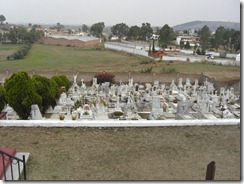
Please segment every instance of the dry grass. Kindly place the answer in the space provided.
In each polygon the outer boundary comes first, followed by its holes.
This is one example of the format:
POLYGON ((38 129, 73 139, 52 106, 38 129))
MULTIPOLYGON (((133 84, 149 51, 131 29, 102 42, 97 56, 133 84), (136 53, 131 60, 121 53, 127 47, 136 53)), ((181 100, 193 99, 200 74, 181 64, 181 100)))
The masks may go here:
POLYGON ((240 180, 240 126, 197 126, 195 127, 162 127, 140 128, 110 128, 106 129, 90 128, 22 128, 0 127, 1 141, 1 146, 8 147, 15 147, 19 151, 31 152, 29 163, 28 161, 27 176, 27 180, 205 180, 206 165, 212 161, 216 161, 216 169, 215 180, 240 180))

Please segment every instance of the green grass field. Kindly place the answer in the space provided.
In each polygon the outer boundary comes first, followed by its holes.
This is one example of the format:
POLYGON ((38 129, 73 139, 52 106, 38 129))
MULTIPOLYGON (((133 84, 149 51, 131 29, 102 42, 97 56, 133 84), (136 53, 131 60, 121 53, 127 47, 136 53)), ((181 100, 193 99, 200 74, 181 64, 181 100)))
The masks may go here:
MULTIPOLYGON (((135 64, 146 58, 139 56, 132 56, 128 54, 119 54, 115 52, 111 51, 100 51, 93 48, 84 48, 64 47, 60 46, 38 45, 34 45, 31 50, 28 56, 21 60, 9 61, 6 59, 7 55, 3 53, 1 57, 0 64, 0 71, 6 71, 6 69, 13 71, 18 71, 22 70, 27 71, 33 70, 33 69, 41 71, 71 71, 92 72, 96 72, 105 70, 108 71, 127 71, 129 66, 135 64)), ((5 45, 1 45, 0 49, 6 49, 5 45)), ((15 48, 17 51, 17 47, 13 47, 13 51, 15 48)))
POLYGON ((9 44, 5 45, 0 45, 0 72, 4 72, 8 70, 12 72, 23 71, 30 71, 34 70, 39 71, 82 72, 100 72, 104 71, 109 72, 129 72, 127 71, 139 72, 152 67, 152 72, 161 73, 164 67, 167 70, 174 69, 175 72, 189 74, 200 74, 202 73, 208 76, 213 77, 216 79, 221 79, 225 78, 229 80, 236 80, 240 79, 240 67, 232 66, 225 66, 208 63, 195 63, 175 61, 173 62, 164 61, 158 62, 159 61, 148 62, 148 64, 142 64, 142 61, 149 61, 149 59, 145 57, 121 52, 108 50, 106 49, 101 51, 94 48, 80 48, 44 45, 34 45, 27 56, 21 60, 17 60, 7 61, 7 56, 18 50, 21 45, 14 45, 9 44))

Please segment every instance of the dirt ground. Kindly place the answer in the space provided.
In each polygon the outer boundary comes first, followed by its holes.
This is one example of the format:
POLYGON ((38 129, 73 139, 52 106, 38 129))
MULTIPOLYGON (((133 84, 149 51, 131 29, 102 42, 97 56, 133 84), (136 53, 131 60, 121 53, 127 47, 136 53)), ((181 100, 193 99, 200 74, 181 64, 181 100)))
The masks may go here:
POLYGON ((215 180, 240 180, 241 176, 240 141, 240 126, 234 125, 232 126, 215 126, 171 127, 131 128, 42 128, 39 127, 33 128, 0 127, 1 146, 6 147, 15 147, 20 152, 30 152, 30 158, 27 165, 27 179, 30 180, 204 180, 205 178, 207 164, 212 161, 216 162, 215 180))

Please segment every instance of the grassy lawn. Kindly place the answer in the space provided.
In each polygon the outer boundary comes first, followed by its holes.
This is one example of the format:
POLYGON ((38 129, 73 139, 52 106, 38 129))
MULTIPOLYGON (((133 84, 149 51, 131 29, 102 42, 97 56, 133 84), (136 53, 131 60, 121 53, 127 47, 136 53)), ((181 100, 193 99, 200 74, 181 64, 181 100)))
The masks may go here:
POLYGON ((0 63, 3 61, 7 61, 7 56, 11 55, 19 49, 22 45, 20 44, 0 44, 0 63))
POLYGON ((106 70, 108 72, 112 70, 117 71, 127 71, 129 65, 135 63, 144 59, 144 57, 137 56, 133 56, 126 54, 119 54, 115 52, 109 51, 99 51, 94 48, 85 48, 85 49, 69 47, 54 46, 44 45, 34 45, 31 50, 28 56, 22 60, 8 61, 4 61, 0 62, 0 70, 5 72, 7 68, 8 69, 14 71, 18 71, 22 70, 29 71, 33 70, 33 69, 41 71, 69 71, 94 72, 106 70))
POLYGON ((31 50, 28 56, 21 60, 10 61, 6 60, 7 55, 11 54, 18 49, 21 45, 0 45, 1 50, 0 55, 0 71, 5 72, 7 69, 12 72, 22 71, 32 71, 33 69, 37 71, 49 71, 72 72, 100 72, 104 71, 109 72, 126 72, 130 71, 139 72, 151 67, 153 68, 152 72, 161 73, 163 69, 174 69, 177 73, 196 74, 202 74, 213 77, 217 80, 236 80, 240 79, 240 67, 230 66, 225 66, 209 63, 195 63, 175 61, 173 62, 164 61, 158 62, 157 61, 149 62, 149 59, 145 57, 116 51, 106 50, 100 51, 95 48, 80 48, 56 46, 44 45, 34 45, 31 50), (148 61, 150 64, 142 64, 142 61, 148 61))
POLYGON ((166 127, 134 128, 109 128, 105 129, 91 128, 42 128, 38 127, 28 128, 0 127, 1 141, 1 146, 6 147, 14 147, 20 152, 30 152, 30 159, 27 165, 27 179, 30 180, 204 180, 205 178, 207 164, 212 161, 216 162, 215 180, 240 180, 241 175, 240 140, 240 126, 210 126, 166 127))

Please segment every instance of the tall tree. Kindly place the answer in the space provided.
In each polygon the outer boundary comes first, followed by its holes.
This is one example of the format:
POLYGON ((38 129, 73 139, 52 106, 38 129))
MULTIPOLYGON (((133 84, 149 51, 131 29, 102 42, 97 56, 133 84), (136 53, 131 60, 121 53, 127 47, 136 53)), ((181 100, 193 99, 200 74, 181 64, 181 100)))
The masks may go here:
POLYGON ((129 31, 129 27, 125 24, 123 23, 119 23, 121 24, 117 24, 112 27, 111 30, 114 35, 119 37, 120 40, 122 37, 128 36, 129 31))
POLYGON ((99 38, 102 38, 102 33, 105 26, 104 22, 100 22, 96 23, 92 25, 90 30, 92 35, 99 38))
POLYGON ((241 42, 241 36, 240 31, 235 31, 232 36, 231 39, 232 37, 231 41, 232 47, 234 51, 239 51, 240 50, 241 42))
POLYGON ((166 24, 160 29, 159 34, 159 44, 160 44, 162 48, 167 48, 168 45, 175 39, 175 35, 173 30, 174 29, 168 26, 170 25, 166 24))
POLYGON ((152 30, 151 25, 150 23, 142 23, 141 30, 141 39, 145 41, 149 40, 149 39, 151 36, 153 32, 153 28, 152 30))
POLYGON ((2 25, 3 23, 6 19, 4 15, 0 15, 0 21, 2 25))
POLYGON ((90 32, 89 31, 89 27, 85 24, 83 24, 82 27, 82 31, 86 33, 90 32))
POLYGON ((6 99, 10 106, 11 106, 21 119, 27 119, 30 115, 31 109, 31 105, 36 104, 40 106, 42 101, 42 98, 36 92, 35 86, 34 86, 33 82, 26 72, 19 72, 14 74, 9 78, 8 78, 4 84, 4 87, 6 91, 6 99))
POLYGON ((132 26, 129 28, 129 32, 128 35, 129 39, 137 40, 140 36, 141 34, 141 28, 135 25, 136 26, 132 26))
POLYGON ((2 110, 3 110, 6 103, 5 92, 5 90, 3 86, 0 86, 0 114, 2 110))
POLYGON ((218 27, 215 33, 213 41, 213 47, 217 50, 218 50, 220 46, 223 42, 223 37, 225 32, 225 28, 223 26, 219 26, 221 27, 218 27))
POLYGON ((200 30, 199 31, 198 35, 199 33, 199 35, 202 48, 202 50, 204 50, 208 48, 211 35, 211 32, 208 26, 206 25, 200 30))
POLYGON ((34 75, 32 78, 32 80, 34 84, 36 91, 42 98, 42 103, 40 107, 40 111, 44 114, 49 107, 50 106, 54 107, 56 104, 56 95, 59 89, 58 88, 57 84, 55 85, 50 81, 52 80, 45 77, 37 75, 34 75))

